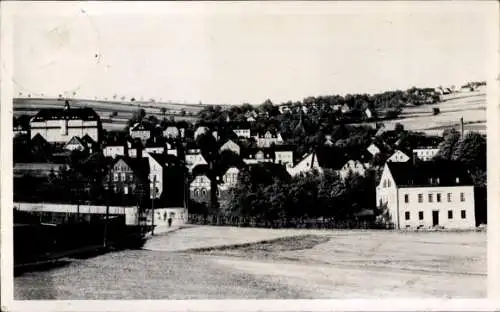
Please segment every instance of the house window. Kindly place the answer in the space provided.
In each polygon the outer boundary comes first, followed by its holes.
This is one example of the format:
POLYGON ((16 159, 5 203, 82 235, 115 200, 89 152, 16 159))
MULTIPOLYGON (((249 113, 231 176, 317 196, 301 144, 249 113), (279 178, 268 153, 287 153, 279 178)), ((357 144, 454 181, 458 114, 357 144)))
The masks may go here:
POLYGON ((448 212, 448 219, 452 219, 453 217, 453 212, 454 211, 450 210, 448 212))
POLYGON ((428 195, 428 202, 431 203, 433 202, 433 195, 434 194, 430 193, 428 195))
POLYGON ((124 186, 124 193, 125 195, 129 194, 129 191, 128 186, 124 186))
POLYGON ((436 196, 436 200, 437 202, 441 202, 441 193, 437 193, 436 196))
POLYGON ((126 173, 121 173, 121 179, 122 181, 126 181, 126 173))
POLYGON ((452 194, 451 193, 447 193, 447 201, 450 202, 452 201, 452 194))
POLYGON ((461 218, 464 219, 466 218, 466 211, 465 210, 461 210, 461 218))
POLYGON ((388 187, 391 187, 391 183, 389 179, 387 182, 388 182, 388 187))
POLYGON ((405 193, 404 198, 405 203, 409 203, 409 196, 410 195, 406 194, 405 193))
POLYGON ((460 200, 461 202, 465 202, 465 195, 462 191, 462 193, 460 193, 460 200))
POLYGON ((423 201, 423 194, 418 194, 418 203, 422 203, 423 201))
POLYGON ((199 197, 200 193, 201 192, 197 189, 194 190, 194 195, 195 197, 199 197))
POLYGON ((460 181, 459 177, 456 177, 456 182, 457 184, 461 182, 460 181))
POLYGON ((410 220, 410 212, 406 211, 408 212, 405 212, 405 220, 410 220))
POLYGON ((436 184, 440 184, 440 179, 438 178, 440 177, 436 178, 436 184))
POLYGON ((207 190, 206 189, 202 189, 201 194, 204 196, 208 195, 207 194, 207 190))
POLYGON ((114 181, 118 181, 119 176, 118 173, 114 173, 114 181))
POLYGON ((424 219, 424 215, 423 211, 419 211, 419 220, 423 220, 424 219))

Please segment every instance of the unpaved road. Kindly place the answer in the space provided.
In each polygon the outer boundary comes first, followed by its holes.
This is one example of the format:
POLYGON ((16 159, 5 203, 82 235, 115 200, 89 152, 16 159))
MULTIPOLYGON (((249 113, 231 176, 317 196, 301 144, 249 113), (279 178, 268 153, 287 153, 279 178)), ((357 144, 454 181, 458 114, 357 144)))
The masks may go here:
POLYGON ((33 272, 15 278, 15 295, 16 299, 208 299, 328 299, 394 297, 478 298, 486 296, 486 233, 464 232, 401 233, 378 231, 339 231, 240 229, 228 227, 193 227, 155 237, 149 241, 144 250, 113 253, 85 260, 76 261, 66 266, 43 272, 33 272), (232 247, 227 245, 246 244, 239 247, 232 247))

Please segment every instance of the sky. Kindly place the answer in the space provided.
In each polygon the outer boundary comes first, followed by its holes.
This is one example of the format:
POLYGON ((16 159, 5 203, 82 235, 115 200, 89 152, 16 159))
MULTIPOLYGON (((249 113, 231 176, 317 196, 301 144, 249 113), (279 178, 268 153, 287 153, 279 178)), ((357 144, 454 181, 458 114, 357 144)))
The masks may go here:
POLYGON ((76 95, 81 98, 107 98, 120 97, 191 103, 223 104, 262 103, 268 98, 275 103, 300 100, 309 96, 354 93, 371 93, 388 90, 449 85, 488 79, 488 64, 495 55, 493 43, 497 8, 495 2, 379 2, 283 2, 249 3, 245 2, 149 3, 12 3, 14 95, 21 92, 35 96, 76 95))

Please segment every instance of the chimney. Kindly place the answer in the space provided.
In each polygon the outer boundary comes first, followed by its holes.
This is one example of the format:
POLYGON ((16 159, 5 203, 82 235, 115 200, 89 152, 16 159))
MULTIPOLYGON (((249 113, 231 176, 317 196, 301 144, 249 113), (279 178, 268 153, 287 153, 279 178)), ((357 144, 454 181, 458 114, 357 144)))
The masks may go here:
POLYGON ((463 117, 461 117, 460 120, 460 133, 462 139, 464 136, 464 124, 463 117))

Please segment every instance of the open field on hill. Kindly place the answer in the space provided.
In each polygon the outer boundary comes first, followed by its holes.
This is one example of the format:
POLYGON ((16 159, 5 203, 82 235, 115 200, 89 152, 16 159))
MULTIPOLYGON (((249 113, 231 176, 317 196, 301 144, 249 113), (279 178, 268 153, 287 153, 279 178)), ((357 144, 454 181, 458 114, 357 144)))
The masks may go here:
MULTIPOLYGON (((141 108, 144 109, 147 115, 154 115, 160 119, 170 116, 174 116, 176 120, 195 120, 197 113, 206 105, 190 104, 156 103, 146 102, 133 102, 101 101, 75 99, 71 101, 71 107, 81 107, 85 106, 94 108, 103 120, 103 125, 105 129, 116 130, 124 128, 127 120, 131 118, 132 114, 141 108), (114 112, 118 112, 117 117, 109 118, 110 114, 114 112), (181 116, 179 113, 183 108, 186 112, 186 116, 181 116), (165 116, 161 112, 162 106, 167 109, 165 116)), ((44 108, 60 108, 64 106, 64 101, 56 99, 40 99, 32 98, 26 99, 15 99, 13 105, 15 116, 23 114, 32 115, 36 114, 39 109, 44 108)))
POLYGON ((464 117, 464 131, 477 131, 482 133, 486 133, 486 113, 487 101, 485 92, 470 92, 472 93, 458 94, 445 97, 445 101, 435 104, 409 107, 405 107, 399 119, 384 121, 385 125, 387 129, 393 129, 396 123, 400 123, 408 130, 425 132, 434 135, 441 135, 443 130, 451 127, 459 129, 460 118, 464 117), (437 115, 433 115, 433 108, 439 108, 441 112, 437 115))
MULTIPOLYGON (((411 107, 405 107, 400 117, 394 120, 384 121, 387 129, 393 129, 396 123, 402 123, 406 130, 423 131, 429 134, 440 135, 444 129, 451 127, 458 128, 460 117, 464 117, 465 131, 477 131, 485 133, 486 129, 486 94, 483 92, 460 93, 445 97, 445 101, 436 104, 411 107), (433 108, 440 108, 440 114, 432 115, 433 108)), ((137 102, 129 102, 82 100, 77 99, 71 102, 73 107, 88 106, 94 108, 103 120, 104 128, 110 130, 119 130, 125 127, 127 120, 131 118, 132 114, 140 108, 145 109, 147 115, 154 115, 161 119, 172 115, 177 120, 195 121, 197 113, 206 105, 190 104, 180 104, 137 102), (167 108, 166 115, 162 115, 160 110, 161 106, 167 108), (179 115, 180 109, 185 109, 186 116, 179 115), (117 116, 110 118, 111 112, 118 112, 117 116)), ((49 108, 60 107, 64 106, 64 101, 55 99, 14 99, 14 115, 22 114, 33 115, 41 108, 49 108)))
POLYGON ((430 298, 477 298, 486 296, 486 232, 415 232, 266 229, 194 226, 163 235, 153 237, 147 244, 145 250, 116 252, 80 261, 49 271, 26 274, 15 278, 15 300, 28 299, 300 299, 395 298, 407 297, 430 298))

